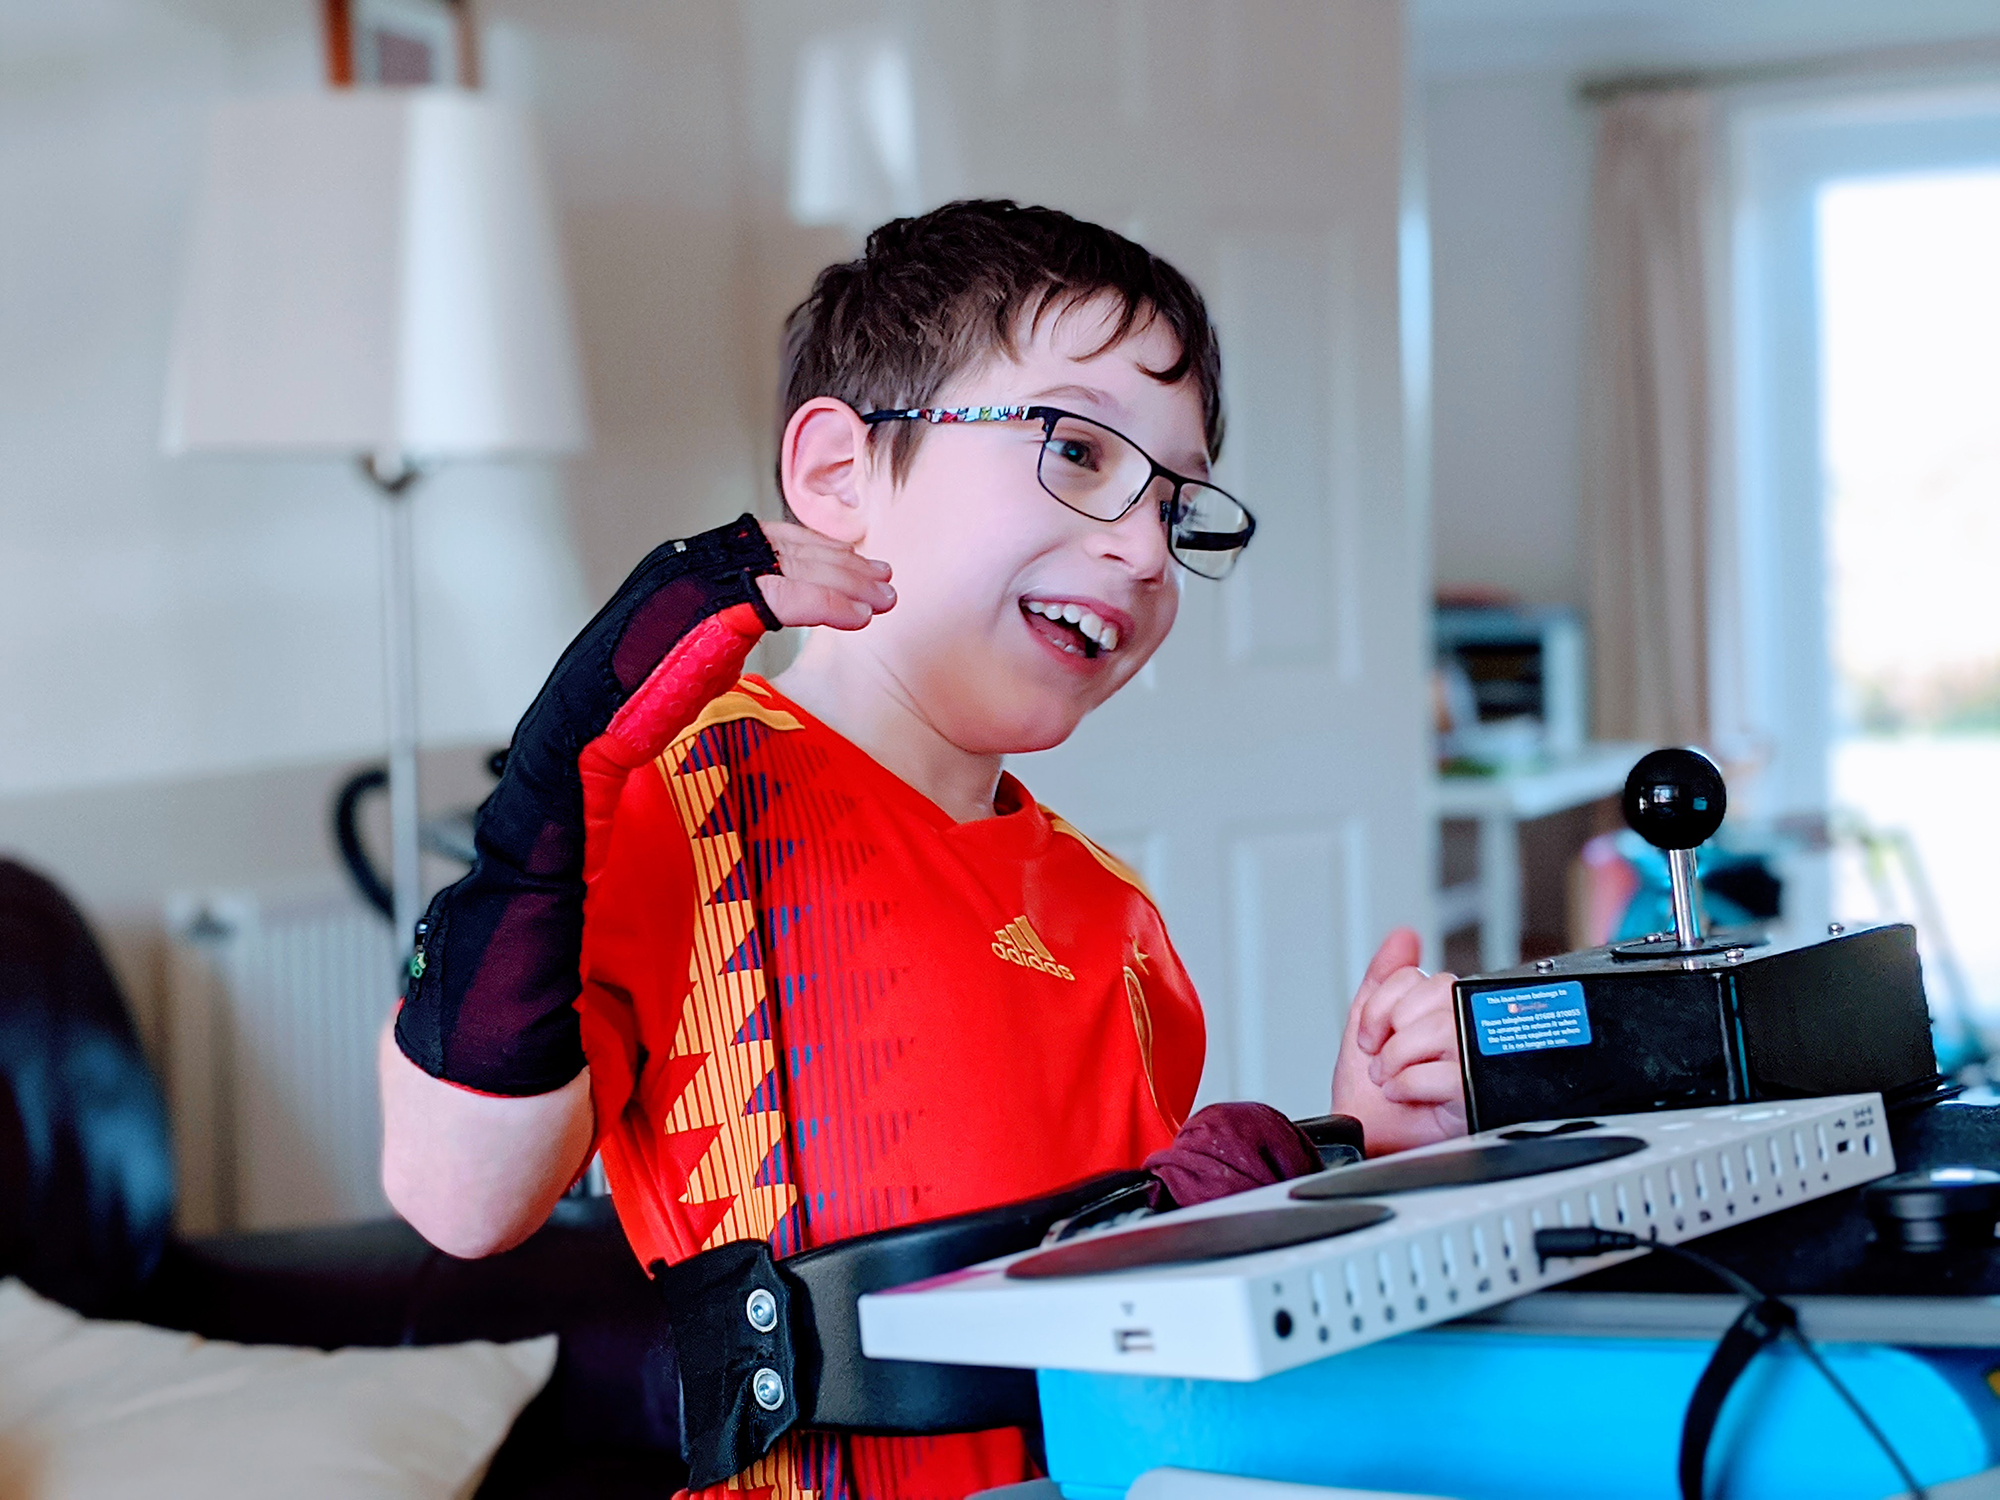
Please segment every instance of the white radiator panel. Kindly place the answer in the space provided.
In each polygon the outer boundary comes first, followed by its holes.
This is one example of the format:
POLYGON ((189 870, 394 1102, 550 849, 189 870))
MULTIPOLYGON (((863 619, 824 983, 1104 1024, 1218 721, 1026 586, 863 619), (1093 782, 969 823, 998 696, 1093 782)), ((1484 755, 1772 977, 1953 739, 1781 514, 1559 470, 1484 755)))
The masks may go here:
POLYGON ((389 926, 375 912, 341 891, 274 898, 237 893, 189 894, 170 899, 166 914, 171 940, 163 997, 164 1062, 180 1169, 180 1222, 183 1233, 294 1227, 375 1218, 390 1212, 379 1183, 380 1124, 375 1065, 375 1040, 396 999, 397 973, 389 926))

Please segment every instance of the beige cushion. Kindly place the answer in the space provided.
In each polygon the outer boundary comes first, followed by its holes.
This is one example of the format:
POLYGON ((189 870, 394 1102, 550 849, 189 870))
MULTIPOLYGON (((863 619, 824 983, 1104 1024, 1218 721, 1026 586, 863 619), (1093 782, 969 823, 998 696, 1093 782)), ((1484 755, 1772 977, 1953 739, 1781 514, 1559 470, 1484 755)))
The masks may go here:
POLYGON ((546 1381, 557 1357, 555 1335, 514 1343, 335 1351, 227 1344, 141 1325, 88 1320, 9 1279, 0 1282, 0 1500, 231 1500, 282 1496, 289 1500, 425 1497, 434 1500, 470 1495, 519 1411, 546 1381))

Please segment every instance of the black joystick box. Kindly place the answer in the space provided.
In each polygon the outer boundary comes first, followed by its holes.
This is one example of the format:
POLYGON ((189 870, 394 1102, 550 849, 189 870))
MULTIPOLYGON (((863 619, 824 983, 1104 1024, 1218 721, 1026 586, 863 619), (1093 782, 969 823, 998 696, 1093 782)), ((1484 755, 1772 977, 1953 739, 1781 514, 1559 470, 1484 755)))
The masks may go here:
POLYGON ((1602 947, 1457 982, 1455 994, 1469 1128, 1476 1131, 1534 1120, 1874 1091, 1889 1100, 1927 1095, 1939 1082, 1913 928, 1905 923, 1850 928, 1819 941, 1790 945, 1736 946, 1690 958, 1620 959, 1602 947))
POLYGON ((1938 1074, 1914 930, 1908 923, 1829 928, 1824 939, 1772 943, 1757 931, 1701 933, 1694 849, 1717 830, 1726 800, 1719 770, 1697 751, 1654 751, 1636 765, 1625 791, 1625 815, 1638 832, 1668 852, 1674 884, 1675 931, 1459 980, 1455 986, 1456 1016, 1469 1128, 1476 1132, 1528 1121, 1874 1091, 1891 1104, 1935 1097, 1945 1084, 1938 1074))

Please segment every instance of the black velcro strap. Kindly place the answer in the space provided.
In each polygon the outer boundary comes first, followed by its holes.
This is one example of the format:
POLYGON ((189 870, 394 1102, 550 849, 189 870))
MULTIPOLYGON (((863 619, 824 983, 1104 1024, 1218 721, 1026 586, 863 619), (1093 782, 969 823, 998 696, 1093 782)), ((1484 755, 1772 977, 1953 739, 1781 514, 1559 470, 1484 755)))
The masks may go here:
POLYGON ((799 1420, 798 1364, 793 1340, 793 1298, 766 1241, 741 1241, 724 1244, 673 1265, 657 1260, 649 1269, 666 1302, 679 1368, 681 1392, 681 1445, 691 1491, 718 1485, 764 1456, 799 1420), (760 1293, 771 1301, 751 1304, 760 1293))
POLYGON ((1036 1247, 1050 1226, 1121 1187, 1150 1180, 1144 1172, 1128 1171, 1092 1177, 1045 1196, 849 1238, 786 1258, 779 1270, 791 1279, 798 1310, 805 1425, 838 1430, 917 1435, 1038 1424, 1039 1408, 1033 1371, 867 1358, 861 1349, 858 1298, 1036 1247))
POLYGON ((792 1427, 898 1435, 928 1435, 1040 1424, 1033 1371, 870 1359, 861 1350, 858 1298, 1036 1246, 1050 1225, 1118 1189, 1149 1180, 1143 1171, 1096 1176, 1041 1197, 858 1236, 778 1260, 764 1241, 737 1241, 708 1250, 672 1266, 656 1260, 648 1269, 665 1302, 679 1364, 682 1451, 693 1491, 719 1483, 758 1460, 792 1427), (761 1293, 771 1300, 752 1317, 751 1299, 761 1293))
POLYGON ((1723 1406, 1741 1374, 1762 1350, 1797 1324, 1792 1307, 1776 1298, 1766 1298, 1747 1306, 1719 1341, 1691 1396, 1684 1419, 1679 1464, 1680 1487, 1683 1500, 1702 1500, 1707 1452, 1723 1406))
POLYGON ((1364 1128, 1359 1120, 1349 1116, 1336 1114, 1303 1119, 1294 1122, 1319 1155, 1323 1169, 1355 1164, 1365 1159, 1366 1153, 1364 1128))

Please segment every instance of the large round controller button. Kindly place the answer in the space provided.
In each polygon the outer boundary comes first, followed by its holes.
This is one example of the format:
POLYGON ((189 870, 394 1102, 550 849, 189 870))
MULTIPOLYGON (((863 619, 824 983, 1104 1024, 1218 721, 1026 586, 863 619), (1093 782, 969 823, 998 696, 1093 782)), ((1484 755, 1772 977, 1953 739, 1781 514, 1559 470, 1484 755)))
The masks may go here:
POLYGON ((1639 760, 1629 775, 1623 791, 1622 810, 1628 825, 1654 846, 1664 850, 1694 849, 1712 837, 1723 821, 1728 799, 1722 772, 1710 758, 1696 749, 1675 747, 1652 751, 1639 760))
POLYGON ((1881 1243, 1889 1247, 1920 1253, 1994 1245, 1996 1218, 2000 1218, 2000 1173, 1972 1166, 1947 1166, 1892 1175, 1866 1187, 1862 1200, 1881 1243))

